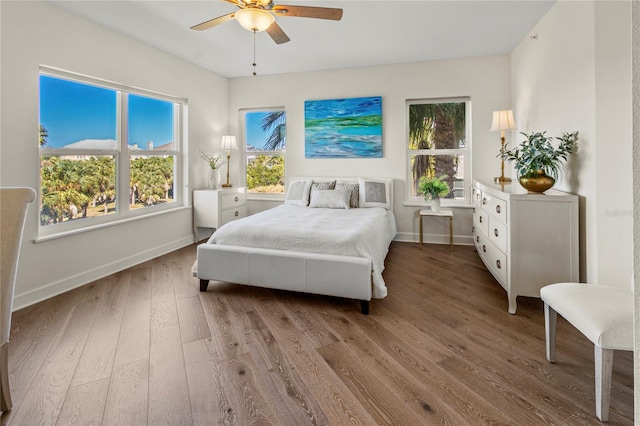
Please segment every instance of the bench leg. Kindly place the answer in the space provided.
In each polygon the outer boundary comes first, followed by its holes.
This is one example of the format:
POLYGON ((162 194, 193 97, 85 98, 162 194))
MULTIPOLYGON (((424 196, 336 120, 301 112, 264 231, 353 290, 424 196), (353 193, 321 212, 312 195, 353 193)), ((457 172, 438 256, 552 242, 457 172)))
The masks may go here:
POLYGON ((360 303, 361 307, 361 311, 363 315, 369 315, 370 303, 369 301, 361 300, 360 303))
POLYGON ((557 316, 557 312, 546 303, 544 304, 545 324, 546 346, 546 355, 549 362, 556 362, 556 332, 557 316))
POLYGON ((613 350, 603 348, 597 345, 594 345, 595 373, 595 387, 596 413, 597 417, 603 422, 609 421, 608 420, 610 401, 610 393, 613 357, 613 350))
POLYGON ((207 291, 208 286, 209 284, 209 280, 201 279, 200 280, 200 291, 203 292, 207 291))

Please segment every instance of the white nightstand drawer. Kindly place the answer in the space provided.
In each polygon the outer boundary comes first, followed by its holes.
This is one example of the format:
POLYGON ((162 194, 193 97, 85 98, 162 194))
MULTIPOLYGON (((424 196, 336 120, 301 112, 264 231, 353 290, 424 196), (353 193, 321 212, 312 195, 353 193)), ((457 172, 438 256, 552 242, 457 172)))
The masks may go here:
POLYGON ((247 216, 247 208, 246 203, 245 205, 239 206, 235 208, 221 211, 221 222, 220 226, 224 225, 224 224, 247 216))
POLYGON ((488 235, 488 217, 487 213, 483 209, 479 207, 475 207, 473 216, 474 226, 481 230, 483 234, 488 235))
POLYGON ((246 193, 242 192, 234 192, 236 193, 225 194, 221 195, 221 208, 224 209, 231 208, 242 205, 246 204, 246 193))

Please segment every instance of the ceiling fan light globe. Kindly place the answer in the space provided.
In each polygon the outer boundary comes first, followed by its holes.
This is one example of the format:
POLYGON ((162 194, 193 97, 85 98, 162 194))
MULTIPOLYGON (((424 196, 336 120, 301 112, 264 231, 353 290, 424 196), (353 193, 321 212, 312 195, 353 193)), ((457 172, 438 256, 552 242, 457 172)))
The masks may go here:
POLYGON ((249 31, 254 31, 258 32, 265 31, 275 21, 275 17, 270 13, 262 9, 250 8, 238 10, 235 14, 235 18, 243 28, 249 31))

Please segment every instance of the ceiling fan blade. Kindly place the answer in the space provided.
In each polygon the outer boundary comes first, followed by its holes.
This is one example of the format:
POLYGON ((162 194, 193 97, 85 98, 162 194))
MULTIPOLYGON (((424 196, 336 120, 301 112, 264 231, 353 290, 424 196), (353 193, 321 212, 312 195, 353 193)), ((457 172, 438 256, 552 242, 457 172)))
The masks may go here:
POLYGON ((276 22, 273 22, 267 29, 266 31, 274 41, 277 44, 282 44, 291 40, 282 29, 276 22))
POLYGON ((280 5, 276 5, 271 9, 276 15, 285 17, 288 16, 312 18, 334 20, 338 21, 342 18, 343 10, 338 8, 328 8, 320 7, 302 6, 280 5))
POLYGON ((198 24, 191 27, 192 30, 197 30, 202 31, 227 22, 235 18, 234 17, 235 13, 229 13, 231 14, 224 15, 198 24))

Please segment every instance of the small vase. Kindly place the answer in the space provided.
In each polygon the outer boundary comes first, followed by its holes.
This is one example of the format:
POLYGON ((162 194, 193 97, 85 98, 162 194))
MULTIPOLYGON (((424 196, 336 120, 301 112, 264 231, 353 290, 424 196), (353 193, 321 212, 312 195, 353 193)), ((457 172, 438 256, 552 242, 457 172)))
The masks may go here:
POLYGON ((440 210, 441 200, 439 197, 433 197, 429 202, 430 207, 432 211, 437 212, 440 210))
POLYGON ((212 190, 218 189, 220 185, 220 173, 219 169, 209 169, 208 180, 208 188, 212 190))
POLYGON ((537 170, 537 173, 530 173, 519 177, 519 181, 521 185, 530 192, 537 193, 542 193, 547 190, 551 188, 555 183, 555 179, 552 177, 545 174, 543 170, 537 170))

